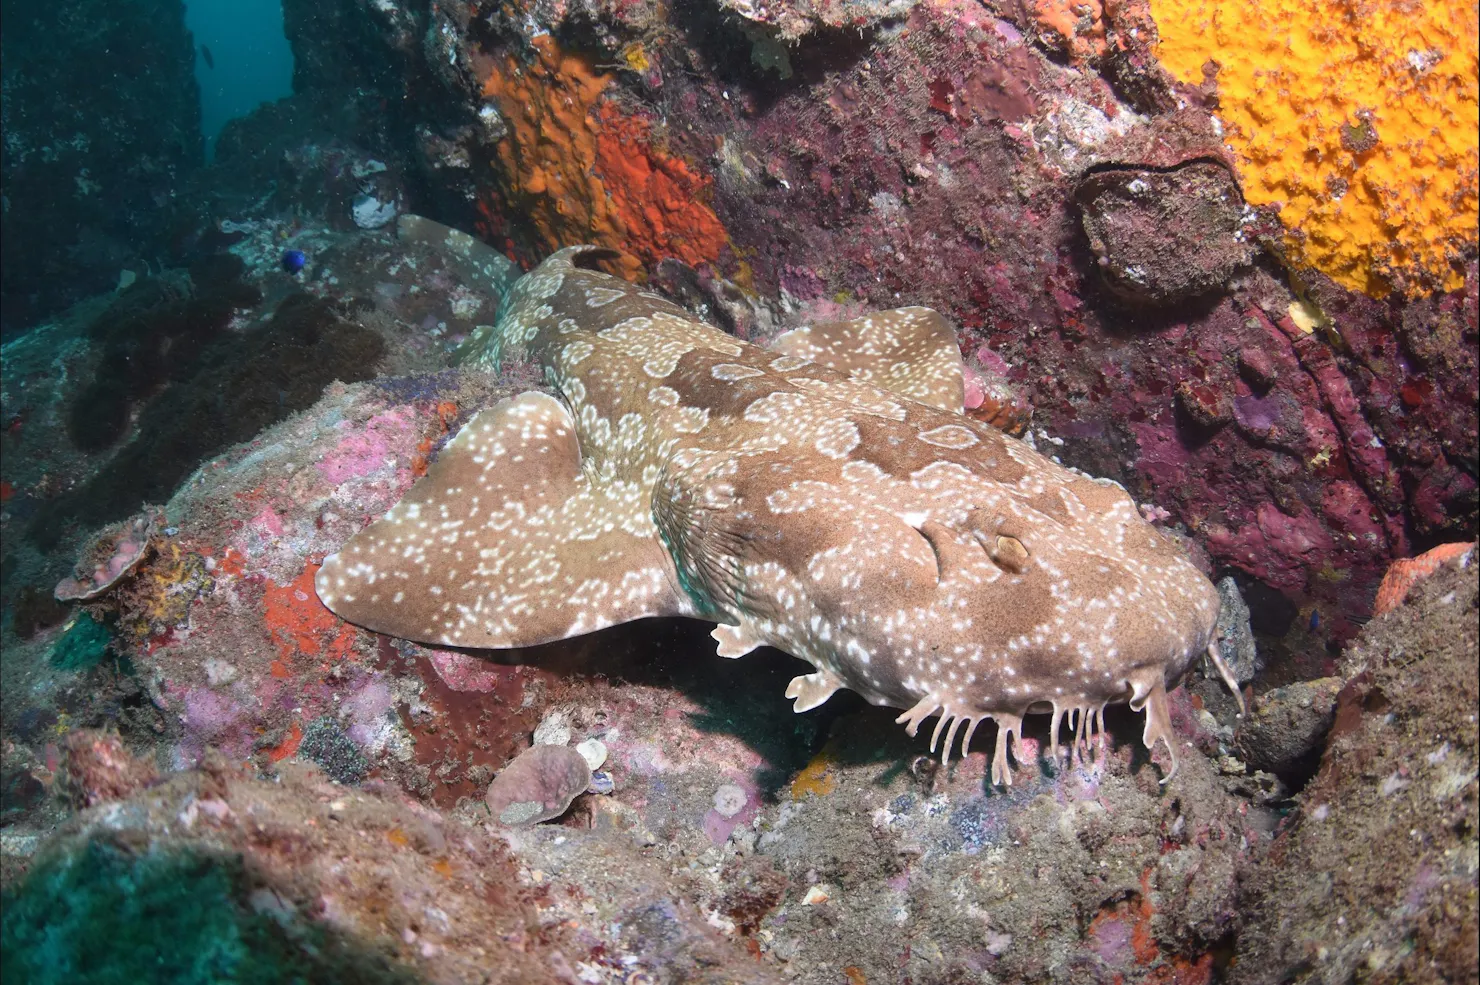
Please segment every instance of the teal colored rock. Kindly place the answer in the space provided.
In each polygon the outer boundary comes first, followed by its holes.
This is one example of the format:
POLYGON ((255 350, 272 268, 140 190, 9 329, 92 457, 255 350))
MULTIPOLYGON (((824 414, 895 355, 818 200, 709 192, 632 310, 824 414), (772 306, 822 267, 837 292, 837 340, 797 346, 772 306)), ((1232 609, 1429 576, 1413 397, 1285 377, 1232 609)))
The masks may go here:
POLYGON ((237 985, 294 985, 325 982, 363 982, 372 985, 409 985, 417 979, 409 970, 394 966, 375 950, 298 916, 295 907, 273 891, 258 886, 239 856, 159 846, 143 851, 94 838, 77 851, 58 853, 43 860, 18 884, 5 892, 0 910, 0 979, 37 985, 237 985))
POLYGON ((81 671, 91 668, 100 662, 107 651, 112 638, 107 628, 86 613, 80 613, 71 621, 53 647, 49 659, 51 666, 58 669, 73 671, 81 671))

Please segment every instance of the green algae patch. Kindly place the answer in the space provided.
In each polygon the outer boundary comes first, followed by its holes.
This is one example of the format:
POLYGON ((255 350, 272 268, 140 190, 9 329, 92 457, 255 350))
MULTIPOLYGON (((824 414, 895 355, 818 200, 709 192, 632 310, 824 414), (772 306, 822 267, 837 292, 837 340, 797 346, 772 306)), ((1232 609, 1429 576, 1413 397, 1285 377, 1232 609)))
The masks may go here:
POLYGON ((156 849, 139 851, 94 838, 79 851, 54 855, 41 862, 18 884, 3 894, 3 913, 0 917, 0 979, 37 985, 97 985, 241 983, 245 985, 322 982, 407 983, 418 980, 404 970, 387 967, 381 956, 354 948, 326 928, 297 919, 292 905, 267 887, 254 887, 240 856, 156 849))
POLYGON ((51 666, 57 669, 78 672, 93 668, 103 659, 111 643, 112 637, 108 629, 100 622, 84 612, 73 619, 51 649, 48 660, 51 666))

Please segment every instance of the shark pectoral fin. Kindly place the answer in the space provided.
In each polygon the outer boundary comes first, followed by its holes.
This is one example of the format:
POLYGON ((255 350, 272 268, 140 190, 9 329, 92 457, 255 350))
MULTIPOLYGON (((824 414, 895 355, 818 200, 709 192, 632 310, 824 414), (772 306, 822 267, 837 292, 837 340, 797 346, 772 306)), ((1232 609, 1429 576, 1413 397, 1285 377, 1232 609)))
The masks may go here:
POLYGON ((501 648, 536 645, 647 616, 689 613, 688 601, 679 595, 670 558, 658 540, 647 509, 624 489, 595 488, 582 472, 575 425, 564 405, 549 395, 531 392, 504 401, 478 414, 449 442, 427 473, 390 512, 354 536, 341 552, 326 559, 315 580, 323 604, 348 621, 377 632, 438 645, 501 648))
POLYGON ((794 712, 801 713, 814 709, 824 703, 843 685, 832 673, 826 670, 819 670, 813 674, 795 677, 790 682, 785 693, 785 697, 795 699, 794 712))
POLYGON ((965 386, 962 359, 954 328, 943 316, 930 308, 908 307, 867 314, 847 321, 815 323, 777 336, 771 347, 786 354, 804 358, 905 397, 952 413, 963 413, 965 386))
POLYGON ((743 624, 737 625, 719 624, 710 634, 717 642, 717 656, 734 659, 745 656, 759 646, 766 645, 766 641, 753 634, 749 628, 743 624))

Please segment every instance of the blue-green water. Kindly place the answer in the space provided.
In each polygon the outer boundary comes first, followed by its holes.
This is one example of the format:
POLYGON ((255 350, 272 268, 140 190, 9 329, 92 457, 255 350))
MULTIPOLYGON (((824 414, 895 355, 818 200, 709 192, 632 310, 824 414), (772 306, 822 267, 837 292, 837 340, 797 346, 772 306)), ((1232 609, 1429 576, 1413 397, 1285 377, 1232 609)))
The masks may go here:
POLYGON ((292 94, 293 55, 284 33, 281 0, 190 0, 186 5, 186 25, 194 37, 196 48, 195 70, 201 93, 202 126, 208 160, 212 157, 216 138, 227 121, 246 115, 262 103, 273 101, 292 94), (201 46, 210 52, 209 62, 201 46))

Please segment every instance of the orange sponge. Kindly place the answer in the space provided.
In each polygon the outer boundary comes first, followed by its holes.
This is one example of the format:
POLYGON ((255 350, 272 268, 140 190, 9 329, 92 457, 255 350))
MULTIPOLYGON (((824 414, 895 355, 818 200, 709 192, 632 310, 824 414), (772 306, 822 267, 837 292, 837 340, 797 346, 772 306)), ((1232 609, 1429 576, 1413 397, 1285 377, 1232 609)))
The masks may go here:
POLYGON ((497 147, 498 165, 511 202, 529 217, 548 250, 586 242, 623 251, 620 273, 629 279, 640 279, 642 264, 673 256, 692 264, 714 261, 727 240, 724 228, 707 202, 710 180, 658 146, 647 120, 622 113, 611 101, 601 98, 611 78, 579 55, 563 52, 548 35, 534 38, 535 60, 527 65, 510 56, 484 79, 484 94, 495 101, 510 130, 497 147))

